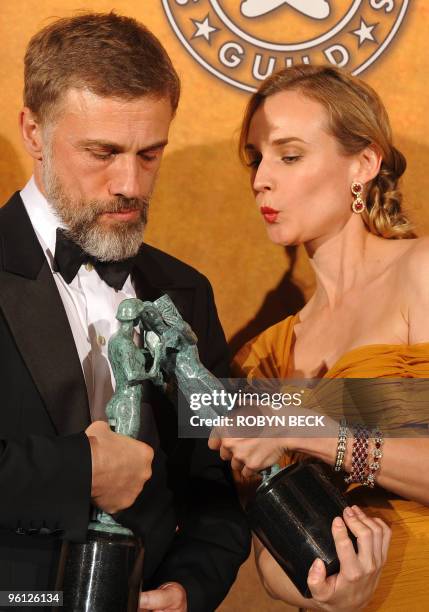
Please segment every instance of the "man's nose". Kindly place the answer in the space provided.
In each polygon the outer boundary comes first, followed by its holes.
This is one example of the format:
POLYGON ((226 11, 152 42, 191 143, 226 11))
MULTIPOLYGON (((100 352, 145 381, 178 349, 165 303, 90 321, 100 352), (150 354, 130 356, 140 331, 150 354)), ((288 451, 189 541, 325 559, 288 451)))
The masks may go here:
POLYGON ((141 193, 140 174, 141 170, 139 166, 139 160, 135 156, 119 155, 118 156, 112 169, 112 173, 109 184, 109 191, 110 195, 121 196, 128 198, 137 198, 141 197, 141 193))

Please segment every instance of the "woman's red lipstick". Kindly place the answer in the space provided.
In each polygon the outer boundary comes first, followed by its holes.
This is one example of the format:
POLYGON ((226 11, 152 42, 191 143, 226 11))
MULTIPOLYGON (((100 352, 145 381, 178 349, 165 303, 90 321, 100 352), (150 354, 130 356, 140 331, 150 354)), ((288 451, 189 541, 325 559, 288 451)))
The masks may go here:
POLYGON ((277 217, 279 213, 280 212, 267 206, 261 206, 260 211, 264 218, 268 223, 274 223, 277 219, 277 217))

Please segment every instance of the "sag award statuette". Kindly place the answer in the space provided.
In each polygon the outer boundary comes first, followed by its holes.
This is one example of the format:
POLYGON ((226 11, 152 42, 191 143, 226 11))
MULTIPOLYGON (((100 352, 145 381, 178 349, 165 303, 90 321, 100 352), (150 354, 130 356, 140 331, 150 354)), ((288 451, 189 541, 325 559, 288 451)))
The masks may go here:
MULTIPOLYGON (((304 596, 311 596, 307 584, 307 577, 310 566, 317 557, 324 561, 328 575, 339 572, 339 563, 331 531, 332 520, 341 515, 347 504, 340 492, 317 463, 297 463, 281 469, 277 465, 261 472, 263 479, 255 495, 246 508, 250 526, 304 596)), ((197 339, 191 328, 183 319, 168 296, 164 295, 152 303, 145 301, 141 316, 142 327, 145 331, 145 345, 168 382, 168 388, 174 387, 189 401, 192 393, 211 393, 223 390, 223 385, 201 364, 196 344, 197 339)), ((229 414, 225 409, 213 405, 200 407, 199 416, 212 419, 229 414)), ((355 538, 349 531, 349 535, 355 543, 355 538)))
MULTIPOLYGON (((89 525, 86 542, 82 543, 65 542, 62 550, 56 588, 64 592, 62 610, 69 612, 136 612, 138 608, 143 562, 143 549, 141 540, 128 529, 117 523, 109 514, 98 509, 89 525)), ((139 300, 131 299, 122 301, 118 309, 117 318, 120 322, 120 328, 109 340, 108 353, 116 384, 116 390, 105 411, 111 428, 116 432, 136 438, 140 428, 140 411, 142 392, 141 383, 148 379, 160 383, 157 367, 157 348, 153 350, 154 359, 150 371, 146 371, 145 351, 137 347, 134 341, 134 328, 138 323, 142 304, 139 300)))

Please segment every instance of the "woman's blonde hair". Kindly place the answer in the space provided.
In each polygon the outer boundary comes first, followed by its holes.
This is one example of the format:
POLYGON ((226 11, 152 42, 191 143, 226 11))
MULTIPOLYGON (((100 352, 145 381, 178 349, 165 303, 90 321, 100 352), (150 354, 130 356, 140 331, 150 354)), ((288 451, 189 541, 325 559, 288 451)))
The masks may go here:
POLYGON ((252 96, 246 109, 241 130, 239 148, 241 160, 246 161, 245 146, 247 142, 249 129, 253 115, 266 98, 278 92, 296 90, 321 103, 328 113, 330 131, 340 144, 345 154, 357 154, 369 145, 375 145, 382 154, 382 163, 379 173, 368 185, 366 191, 366 210, 362 214, 363 219, 371 233, 387 238, 410 238, 415 237, 411 224, 401 209, 402 195, 397 182, 406 169, 406 160, 402 153, 393 146, 390 122, 385 108, 378 95, 368 84, 338 68, 321 66, 298 65, 293 67, 280 70, 266 79, 252 96))

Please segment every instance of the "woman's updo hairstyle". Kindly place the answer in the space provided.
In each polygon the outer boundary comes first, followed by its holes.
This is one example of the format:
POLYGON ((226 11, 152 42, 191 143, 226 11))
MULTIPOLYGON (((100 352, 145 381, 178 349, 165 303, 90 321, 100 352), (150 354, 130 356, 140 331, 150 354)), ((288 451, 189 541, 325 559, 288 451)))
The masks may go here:
POLYGON ((251 97, 246 110, 241 130, 239 148, 241 160, 247 161, 245 147, 252 118, 256 111, 266 98, 276 93, 293 90, 301 92, 306 96, 321 103, 328 113, 330 131, 340 144, 345 154, 357 154, 369 145, 375 145, 382 154, 382 162, 379 174, 365 187, 367 208, 362 214, 363 219, 371 233, 386 238, 410 238, 415 237, 411 224, 401 209, 402 195, 397 186, 399 179, 406 169, 406 160, 402 153, 393 146, 391 128, 387 113, 378 95, 368 84, 340 69, 333 67, 303 65, 280 70, 268 77, 251 97))

